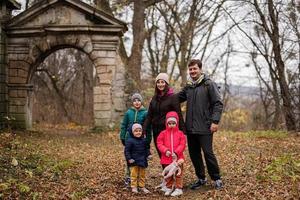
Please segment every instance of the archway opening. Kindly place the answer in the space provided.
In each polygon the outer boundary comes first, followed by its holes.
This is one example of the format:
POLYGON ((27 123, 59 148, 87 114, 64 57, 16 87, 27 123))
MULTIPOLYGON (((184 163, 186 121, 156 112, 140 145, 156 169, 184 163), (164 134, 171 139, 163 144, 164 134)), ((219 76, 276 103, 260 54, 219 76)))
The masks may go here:
POLYGON ((94 66, 88 55, 77 49, 73 48, 63 48, 55 51, 48 56, 37 66, 31 79, 31 83, 33 84, 33 91, 31 100, 32 110, 32 122, 35 124, 39 123, 54 124, 63 124, 72 122, 81 125, 93 125, 94 121, 93 106, 93 88, 95 81, 96 74, 94 66))

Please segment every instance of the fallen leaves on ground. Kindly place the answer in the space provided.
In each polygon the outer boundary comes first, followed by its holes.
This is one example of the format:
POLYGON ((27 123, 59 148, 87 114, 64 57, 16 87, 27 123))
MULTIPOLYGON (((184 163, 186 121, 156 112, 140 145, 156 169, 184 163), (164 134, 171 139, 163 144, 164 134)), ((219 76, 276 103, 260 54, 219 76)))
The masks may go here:
MULTIPOLYGON (((134 195, 125 187, 123 182, 125 166, 123 151, 123 147, 119 140, 118 132, 114 131, 95 134, 89 132, 89 128, 71 125, 57 127, 46 126, 37 128, 34 132, 0 133, 0 199, 127 199, 169 199, 161 193, 155 190, 155 186, 159 185, 162 180, 161 169, 156 152, 152 144, 152 151, 154 155, 154 159, 150 161, 147 170, 147 186, 152 193, 147 195, 142 194, 134 195)), ((187 159, 184 169, 184 193, 181 199, 290 199, 299 199, 300 191, 300 137, 282 132, 219 132, 214 135, 214 147, 220 166, 225 187, 218 191, 213 189, 213 182, 195 191, 188 189, 188 185, 196 180, 193 167, 186 150, 185 154, 187 159)))

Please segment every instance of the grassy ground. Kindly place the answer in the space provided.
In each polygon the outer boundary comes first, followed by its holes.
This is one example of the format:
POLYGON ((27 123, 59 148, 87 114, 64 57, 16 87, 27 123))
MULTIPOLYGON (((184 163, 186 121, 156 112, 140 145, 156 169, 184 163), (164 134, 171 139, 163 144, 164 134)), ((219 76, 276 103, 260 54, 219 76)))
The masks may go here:
MULTIPOLYGON (((89 133, 85 128, 73 126, 57 127, 45 127, 29 132, 17 132, 13 134, 9 132, 0 133, 0 199, 169 199, 153 188, 161 182, 161 170, 156 152, 153 148, 154 159, 150 161, 147 171, 147 185, 152 193, 148 195, 139 194, 134 195, 124 187, 123 182, 124 167, 123 148, 119 141, 117 132, 99 133, 89 133)), ((188 189, 188 185, 196 179, 190 160, 186 151, 187 161, 185 165, 184 193, 181 199, 299 199, 300 195, 300 137, 282 132, 263 131, 265 132, 218 132, 214 138, 215 152, 219 161, 225 186, 221 191, 214 190, 211 181, 207 186, 195 191, 188 189)))

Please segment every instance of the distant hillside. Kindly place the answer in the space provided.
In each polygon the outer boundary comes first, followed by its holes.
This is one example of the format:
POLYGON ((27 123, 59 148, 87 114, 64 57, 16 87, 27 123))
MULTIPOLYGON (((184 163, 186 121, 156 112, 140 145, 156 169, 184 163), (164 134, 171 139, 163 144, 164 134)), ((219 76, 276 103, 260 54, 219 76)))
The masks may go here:
MULTIPOLYGON (((258 87, 248 86, 233 85, 229 85, 229 90, 231 95, 234 96, 239 96, 251 98, 258 98, 259 96, 259 89, 258 87)), ((222 94, 225 88, 225 85, 223 84, 217 84, 221 87, 220 89, 222 94)))

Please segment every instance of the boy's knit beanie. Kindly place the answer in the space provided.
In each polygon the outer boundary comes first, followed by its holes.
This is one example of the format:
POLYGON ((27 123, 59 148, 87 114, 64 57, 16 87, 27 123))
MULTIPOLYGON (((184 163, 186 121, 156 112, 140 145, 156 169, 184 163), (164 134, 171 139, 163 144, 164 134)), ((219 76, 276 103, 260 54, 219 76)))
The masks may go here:
POLYGON ((168 85, 169 83, 169 77, 167 73, 159 73, 156 78, 155 81, 156 82, 159 80, 164 80, 168 85))
POLYGON ((167 123, 171 121, 175 122, 177 125, 177 119, 174 117, 171 117, 167 118, 167 123))
POLYGON ((141 94, 137 93, 134 93, 131 98, 132 102, 136 99, 137 99, 142 102, 143 98, 142 98, 141 94))
POLYGON ((134 132, 134 130, 138 128, 142 129, 142 126, 140 124, 136 123, 135 122, 132 126, 132 132, 134 132))

